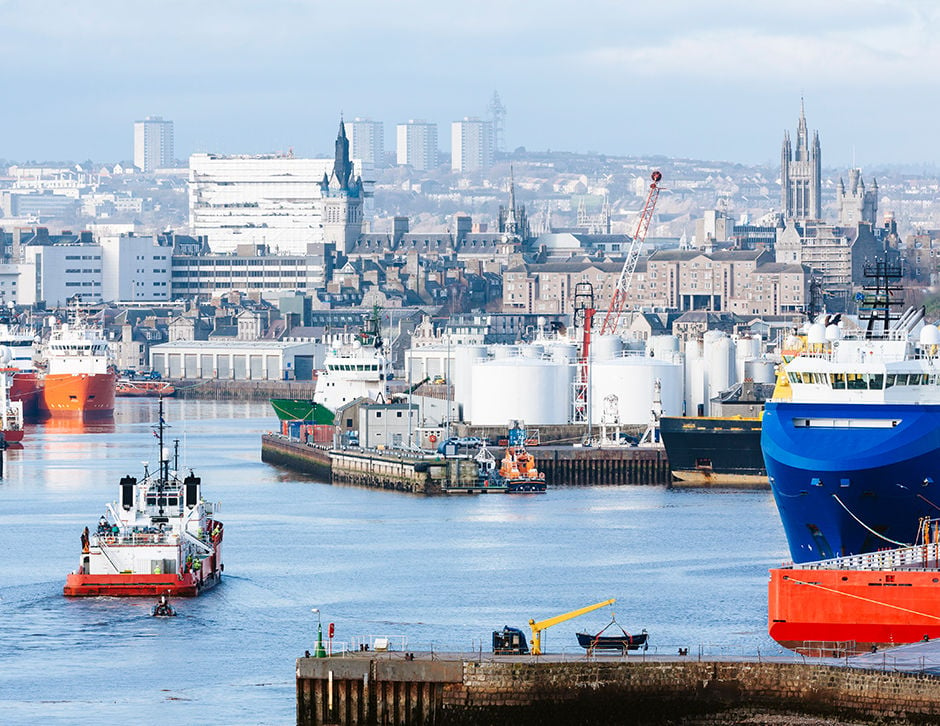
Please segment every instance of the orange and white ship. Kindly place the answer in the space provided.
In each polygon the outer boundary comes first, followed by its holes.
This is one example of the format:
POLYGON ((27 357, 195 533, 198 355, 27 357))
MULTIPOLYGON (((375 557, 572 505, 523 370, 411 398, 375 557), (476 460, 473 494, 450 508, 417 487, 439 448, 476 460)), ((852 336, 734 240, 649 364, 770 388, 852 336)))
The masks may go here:
POLYGON ((179 478, 177 456, 171 457, 164 445, 163 403, 160 398, 160 424, 157 432, 160 462, 153 472, 144 464, 144 477, 123 476, 120 481, 120 500, 108 504, 93 533, 86 527, 81 536, 82 549, 77 570, 67 576, 64 592, 65 596, 195 596, 220 582, 223 568, 221 554, 223 524, 214 518, 214 506, 203 500, 200 479, 191 472, 183 478, 179 478))
POLYGON ((55 324, 42 356, 46 367, 42 380, 42 391, 39 400, 39 415, 43 418, 67 417, 88 419, 109 418, 113 415, 117 377, 108 346, 101 329, 77 318, 69 322, 55 324))

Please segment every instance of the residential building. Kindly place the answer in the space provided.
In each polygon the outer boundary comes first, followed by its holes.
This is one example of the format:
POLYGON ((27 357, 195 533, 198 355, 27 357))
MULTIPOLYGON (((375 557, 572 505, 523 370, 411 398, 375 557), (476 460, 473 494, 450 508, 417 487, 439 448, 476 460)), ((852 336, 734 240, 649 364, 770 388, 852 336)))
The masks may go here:
POLYGON ((134 166, 145 173, 149 173, 162 168, 169 168, 175 166, 174 155, 174 145, 173 122, 158 116, 148 116, 144 120, 134 122, 134 166))
POLYGON ((486 171, 493 165, 494 157, 494 135, 492 122, 482 120, 475 118, 466 117, 461 121, 452 122, 451 145, 451 167, 453 171, 463 173, 474 173, 486 171))
POLYGON ((377 168, 385 167, 384 127, 383 122, 369 119, 356 117, 353 121, 344 121, 345 132, 350 144, 350 158, 359 160, 365 165, 371 165, 377 168))
POLYGON ((397 125, 396 147, 397 165, 409 165, 416 171, 429 171, 438 167, 438 136, 437 125, 423 120, 410 120, 406 123, 397 125))

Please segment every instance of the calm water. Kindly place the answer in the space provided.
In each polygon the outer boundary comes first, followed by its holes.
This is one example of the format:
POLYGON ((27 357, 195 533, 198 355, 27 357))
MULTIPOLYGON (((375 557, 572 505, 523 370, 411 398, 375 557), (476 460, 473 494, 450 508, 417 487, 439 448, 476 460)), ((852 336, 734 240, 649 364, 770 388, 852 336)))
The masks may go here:
MULTIPOLYGON (((142 473, 142 461, 156 461, 155 403, 120 398, 114 423, 82 431, 62 427, 29 427, 22 450, 7 452, 0 501, 0 720, 5 724, 198 723, 289 724, 294 722, 294 659, 315 646, 317 606, 325 623, 335 622, 337 642, 377 635, 406 638, 410 650, 469 650, 488 646, 491 631, 507 624, 525 628, 529 617, 545 618, 615 596, 616 620, 628 630, 649 629, 653 650, 673 654, 679 646, 741 653, 780 652, 766 635, 766 570, 789 557, 770 492, 763 491, 684 491, 653 487, 553 488, 547 495, 432 498, 331 486, 275 469, 260 462, 260 434, 277 425, 266 404, 168 401, 166 417, 171 438, 180 438, 183 464, 202 476, 206 499, 221 502, 226 576, 221 585, 198 599, 175 601, 179 618, 151 619, 149 599, 65 599, 61 593, 65 575, 78 566, 80 529, 93 525, 117 494, 120 475, 142 473)), ((610 621, 609 611, 601 610, 546 630, 544 645, 550 652, 580 653, 573 636, 577 629, 598 630, 610 621)))

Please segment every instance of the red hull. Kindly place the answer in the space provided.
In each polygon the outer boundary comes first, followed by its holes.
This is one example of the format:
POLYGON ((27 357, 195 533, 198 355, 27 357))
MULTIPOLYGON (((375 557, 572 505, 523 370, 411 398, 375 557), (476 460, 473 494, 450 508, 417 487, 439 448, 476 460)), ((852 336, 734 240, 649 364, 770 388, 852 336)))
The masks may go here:
POLYGON ((28 421, 35 421, 39 413, 40 400, 42 396, 42 382, 38 375, 32 372, 18 372, 13 375, 9 394, 10 400, 22 402, 24 419, 28 421))
POLYGON ((101 596, 124 597, 169 595, 174 596, 195 596, 218 583, 221 579, 221 571, 208 572, 204 570, 199 573, 190 572, 180 576, 173 574, 162 575, 146 574, 130 574, 96 575, 69 574, 63 590, 65 596, 101 596))
POLYGON ((859 652, 940 637, 940 569, 894 570, 860 570, 838 569, 827 570, 775 569, 770 572, 768 607, 769 632, 772 638, 785 647, 810 654, 839 648, 859 652))
POLYGON ((24 437, 24 429, 13 429, 11 430, 3 430, 2 432, 4 439, 7 443, 18 443, 22 441, 24 437))
POLYGON ((80 374, 76 375, 60 374, 46 375, 43 380, 42 394, 40 398, 39 413, 41 417, 59 417, 91 419, 96 418, 107 418, 113 415, 115 396, 116 374, 80 374))

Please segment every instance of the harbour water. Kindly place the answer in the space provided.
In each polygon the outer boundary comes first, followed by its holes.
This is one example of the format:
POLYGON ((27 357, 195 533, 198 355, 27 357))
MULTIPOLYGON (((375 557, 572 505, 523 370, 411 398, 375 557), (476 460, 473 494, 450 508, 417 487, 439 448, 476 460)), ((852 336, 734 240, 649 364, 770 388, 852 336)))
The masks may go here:
MULTIPOLYGON (((324 625, 335 623, 337 644, 382 635, 413 650, 466 651, 489 648, 491 631, 510 625, 525 629, 529 618, 542 619, 613 597, 617 622, 629 631, 648 629, 652 652, 668 653, 781 654, 766 633, 767 570, 788 558, 785 538, 769 490, 673 490, 651 486, 567 488, 554 481, 548 494, 432 498, 330 485, 270 467, 260 461, 260 434, 278 425, 267 404, 167 400, 169 439, 179 439, 181 471, 192 467, 202 479, 205 499, 222 503, 218 513, 225 526, 223 584, 197 599, 174 601, 179 617, 152 619, 150 599, 66 599, 62 594, 65 575, 78 566, 80 530, 97 522, 106 502, 116 500, 120 476, 141 474, 143 461, 156 462, 156 401, 119 399, 113 424, 29 426, 22 450, 6 451, 0 503, 0 711, 3 724, 170 723, 289 724, 294 722, 294 659, 315 646, 318 608, 324 625)), ((574 639, 576 630, 598 631, 611 620, 607 609, 547 629, 542 643, 546 651, 583 656, 574 639)))

